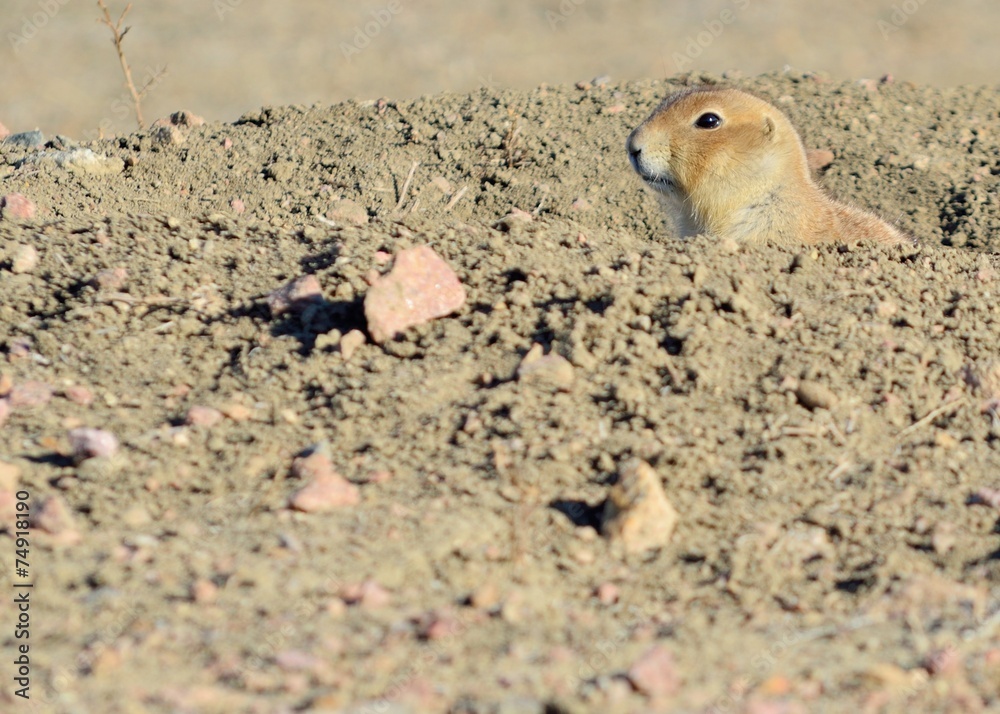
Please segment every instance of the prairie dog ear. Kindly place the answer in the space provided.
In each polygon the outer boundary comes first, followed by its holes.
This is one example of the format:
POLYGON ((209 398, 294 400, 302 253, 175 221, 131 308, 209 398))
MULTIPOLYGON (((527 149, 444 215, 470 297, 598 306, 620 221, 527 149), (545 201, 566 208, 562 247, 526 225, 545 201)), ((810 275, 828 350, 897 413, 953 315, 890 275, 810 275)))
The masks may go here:
POLYGON ((776 126, 774 122, 771 118, 766 116, 764 119, 764 123, 763 130, 764 135, 768 140, 772 140, 775 136, 776 130, 776 126))

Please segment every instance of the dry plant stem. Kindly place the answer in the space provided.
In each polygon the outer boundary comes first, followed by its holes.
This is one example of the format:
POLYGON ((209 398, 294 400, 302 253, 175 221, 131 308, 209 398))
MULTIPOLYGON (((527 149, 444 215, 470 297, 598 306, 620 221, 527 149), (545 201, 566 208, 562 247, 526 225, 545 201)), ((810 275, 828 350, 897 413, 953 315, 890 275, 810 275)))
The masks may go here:
POLYGON ((405 202, 406 196, 415 172, 420 162, 418 161, 414 161, 405 180, 401 190, 398 202, 395 208, 396 211, 400 211, 405 202))
POLYGON ((444 212, 449 212, 458 202, 462 198, 466 192, 468 188, 467 186, 463 186, 450 200, 444 209, 444 212))
POLYGON ((113 23, 108 9, 103 0, 97 0, 97 4, 103 12, 104 17, 101 21, 112 31, 113 39, 125 79, 127 87, 131 95, 137 123, 140 129, 144 129, 145 125, 141 108, 141 101, 146 88, 141 91, 136 89, 128 62, 123 51, 122 42, 130 27, 122 28, 122 24, 127 14, 132 8, 132 2, 127 5, 118 19, 117 23, 113 23))

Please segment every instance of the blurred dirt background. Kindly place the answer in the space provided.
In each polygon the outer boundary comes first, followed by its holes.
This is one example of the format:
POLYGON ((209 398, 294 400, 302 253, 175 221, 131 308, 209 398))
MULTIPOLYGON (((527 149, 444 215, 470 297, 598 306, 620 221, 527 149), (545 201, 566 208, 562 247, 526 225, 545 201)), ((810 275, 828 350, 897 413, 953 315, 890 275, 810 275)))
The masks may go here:
POLYGON ((473 12, 441 3, 406 6, 347 64, 340 49, 375 5, 296 4, 293 10, 247 1, 218 9, 210 3, 136 5, 133 64, 167 62, 172 69, 149 96, 149 119, 185 107, 211 120, 138 132, 108 109, 120 94, 114 54, 88 3, 65 5, 7 67, 0 121, 13 130, 42 127, 49 141, 37 147, 0 142, 0 196, 24 195, 0 213, 0 711, 46 712, 517 712, 986 712, 1000 707, 1000 232, 1000 100, 985 74, 990 50, 970 35, 927 44, 925 32, 978 33, 988 20, 928 1, 883 41, 877 22, 894 8, 855 5, 779 11, 777 3, 701 4, 679 21, 654 3, 478 4, 473 12), (819 180, 839 196, 877 211, 919 238, 911 248, 736 246, 674 239, 624 156, 624 137, 667 93, 720 75, 676 75, 673 54, 728 7, 733 21, 703 49, 704 67, 742 70, 740 82, 786 109, 811 147, 833 153, 819 180), (453 267, 469 294, 464 308, 379 346, 371 342, 362 302, 392 253, 428 244, 453 267), (670 544, 631 556, 597 532, 603 503, 622 466, 638 456, 653 466, 679 518, 670 544), (32 702, 13 696, 12 513, 17 489, 30 492, 32 702), (325 512, 291 507, 315 475, 294 460, 309 450, 324 456, 351 487, 326 495, 325 512), (302 275, 315 275, 317 294, 298 310, 276 311, 267 296, 302 275), (115 435, 115 453, 89 458, 68 433, 89 426, 115 435), (565 360, 546 378, 519 370, 534 343, 565 360), (843 81, 799 69, 749 76, 787 62, 844 76, 843 81), (108 116, 121 136, 81 143, 108 116), (770 42, 754 32, 781 26, 770 42))
MULTIPOLYGON (((150 119, 183 108, 213 119, 233 120, 247 110, 264 105, 328 103, 350 98, 406 98, 444 91, 466 92, 485 85, 529 89, 542 83, 570 83, 608 74, 614 80, 664 77, 688 70, 739 71, 752 74, 790 67, 826 73, 841 79, 879 77, 889 72, 901 79, 941 86, 995 82, 1000 50, 993 31, 1000 25, 1000 7, 971 0, 875 2, 797 3, 784 0, 709 0, 705 2, 662 2, 658 0, 485 0, 471 4, 447 0, 302 0, 279 4, 256 0, 137 0, 128 20, 133 29, 126 42, 137 83, 168 69, 148 94, 150 119), (369 45, 344 53, 373 21, 369 45)), ((90 0, 6 0, 0 18, 1 120, 13 131, 35 129, 81 137, 97 131, 134 128, 124 105, 120 71, 106 29, 95 21, 99 10, 90 0)), ((124 5, 116 2, 109 6, 115 15, 124 5)))

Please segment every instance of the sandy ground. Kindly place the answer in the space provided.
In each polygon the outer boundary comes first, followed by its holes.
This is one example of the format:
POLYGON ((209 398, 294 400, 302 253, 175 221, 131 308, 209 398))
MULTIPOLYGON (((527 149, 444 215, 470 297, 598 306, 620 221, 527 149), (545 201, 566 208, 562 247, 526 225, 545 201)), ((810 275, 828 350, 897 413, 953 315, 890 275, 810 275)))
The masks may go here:
MULTIPOLYGON (((667 92, 717 75, 556 86, 606 71, 559 55, 474 91, 476 68, 454 77, 455 94, 314 106, 295 72, 259 76, 287 106, 259 108, 267 92, 212 92, 206 71, 188 101, 168 88, 150 98, 150 117, 181 106, 239 120, 85 143, 63 138, 35 149, 0 144, 0 196, 21 192, 38 206, 34 218, 0 218, 0 415, 0 522, 1 710, 38 712, 978 712, 1000 708, 1000 347, 998 343, 1000 102, 993 87, 857 82, 867 64, 838 65, 858 75, 843 82, 796 70, 739 80, 789 111, 810 146, 835 153, 820 181, 837 195, 877 211, 919 238, 907 248, 731 246, 675 239, 624 157, 624 138, 667 92), (452 266, 469 294, 464 308, 380 346, 343 339, 366 328, 362 302, 387 253, 428 244, 452 266), (626 555, 597 532, 602 505, 623 464, 636 457, 651 463, 680 517, 670 545, 639 555, 626 555), (29 535, 31 702, 14 695, 16 549, 10 517, 19 490, 32 514, 29 535), (358 500, 318 514, 288 508, 309 479, 292 462, 315 449, 357 488, 358 500), (534 343, 569 360, 573 380, 559 389, 518 377, 518 367, 534 343), (323 298, 303 311, 274 315, 266 296, 306 273, 317 278, 323 298), (68 431, 82 426, 106 430, 121 443, 111 457, 74 459, 68 431), (56 151, 89 147, 98 159, 60 167, 56 151), (802 396, 802 383, 819 390, 821 404, 802 396), (515 207, 531 220, 500 222, 515 207), (344 199, 362 207, 351 222, 344 199)), ((0 118, 14 130, 36 115, 48 134, 93 125, 106 98, 95 85, 65 89, 77 104, 25 95, 0 118)), ((392 96, 374 49, 353 60, 372 63, 370 85, 329 86, 329 94, 392 96)), ((384 37, 432 21, 404 5, 384 37)), ((542 17, 547 6, 496 4, 476 12, 542 17)), ((599 27, 604 5, 590 1, 566 19, 599 27)), ((928 82, 980 77, 941 60, 928 82)), ((426 3, 449 28, 474 21, 426 3)), ((508 52, 496 30, 475 51, 508 52)), ((225 21, 250 22, 246 0, 225 21)), ((744 29, 734 23, 717 41, 720 49, 744 29)), ((559 29, 567 48, 585 35, 559 29)), ((938 10, 929 2, 907 24, 938 10)))
MULTIPOLYGON (((841 80, 894 74, 897 78, 941 86, 995 83, 1000 49, 993 32, 1000 23, 1000 6, 975 0, 811 3, 782 0, 715 0, 665 3, 658 0, 486 0, 468 4, 449 0, 299 0, 284 4, 259 0, 138 0, 128 19, 133 29, 125 41, 138 84, 156 77, 146 102, 150 120, 181 108, 227 122, 262 105, 329 103, 350 98, 407 98, 444 91, 468 92, 483 86, 531 89, 541 84, 572 83, 608 74, 614 80, 660 78, 690 70, 764 72, 785 68, 825 72, 841 80)), ((13 130, 35 129, 81 137, 135 128, 107 30, 95 21, 99 11, 91 0, 5 0, 0 18, 0 67, 4 67, 0 103, 0 121, 13 130)), ((110 9, 117 14, 125 3, 113 2, 110 9)))
MULTIPOLYGON (((997 487, 997 262, 998 101, 991 90, 823 82, 810 75, 784 74, 743 82, 786 106, 813 145, 836 153, 823 181, 836 193, 898 219, 921 243, 906 249, 725 247, 706 239, 677 242, 623 158, 623 137, 678 80, 527 92, 487 90, 407 101, 254 111, 239 121, 184 130, 184 143, 164 144, 148 132, 90 145, 116 168, 106 176, 60 168, 33 151, 3 146, 3 193, 24 192, 39 206, 35 220, 0 220, 0 334, 12 410, 0 443, 36 513, 31 532, 33 693, 41 711, 694 711, 979 711, 999 704, 997 512, 987 501, 997 487), (428 243, 454 267, 469 293, 464 309, 380 346, 361 344, 347 360, 342 335, 365 326, 361 303, 381 254, 428 243), (601 504, 622 463, 637 456, 653 464, 681 517, 671 545, 642 557, 624 556, 595 531, 601 504), (360 491, 360 502, 325 513, 298 513, 287 506, 306 480, 290 473, 294 456, 317 445, 360 491), (517 378, 517 367, 534 342, 571 360, 575 378, 565 392, 517 378), (291 278, 316 274, 324 300, 301 314, 272 315, 264 298, 291 278), (664 699, 634 688, 623 675, 654 645, 671 653, 664 699), (74 461, 66 430, 82 426, 110 430, 123 444, 115 456, 74 461), (827 389, 824 407, 809 409, 793 389, 803 379, 827 389), (191 406, 210 406, 230 415, 217 423, 184 424, 191 406), (362 205, 361 225, 343 226, 341 199, 362 205), (506 230, 496 223, 513 207, 533 217, 506 230), (34 246, 38 263, 17 263, 34 246)), ((15 541, 3 537, 6 584, 15 541)))

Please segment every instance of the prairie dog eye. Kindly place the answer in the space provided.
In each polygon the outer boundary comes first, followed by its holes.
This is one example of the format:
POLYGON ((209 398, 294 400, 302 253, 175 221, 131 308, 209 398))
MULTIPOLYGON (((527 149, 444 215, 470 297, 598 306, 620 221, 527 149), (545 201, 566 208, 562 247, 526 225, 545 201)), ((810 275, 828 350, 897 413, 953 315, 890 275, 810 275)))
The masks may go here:
POLYGON ((702 129, 715 129, 722 125, 722 119, 718 114, 711 112, 706 112, 698 117, 695 122, 695 126, 702 129))

